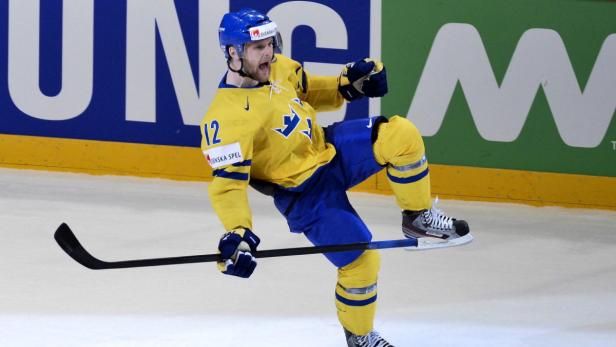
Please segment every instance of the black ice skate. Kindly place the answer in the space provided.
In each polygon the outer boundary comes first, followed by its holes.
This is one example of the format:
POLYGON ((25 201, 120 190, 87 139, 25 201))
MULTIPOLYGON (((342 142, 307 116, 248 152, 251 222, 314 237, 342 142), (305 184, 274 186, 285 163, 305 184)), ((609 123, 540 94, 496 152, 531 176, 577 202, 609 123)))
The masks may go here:
POLYGON ((443 211, 437 208, 438 198, 434 202, 432 208, 428 210, 414 211, 410 211, 406 210, 402 212, 403 217, 402 222, 402 229, 405 236, 409 238, 413 238, 430 237, 444 239, 452 239, 464 236, 469 233, 469 227, 466 221, 453 218, 446 216, 443 211))
POLYGON ((347 340, 348 347, 394 347, 379 335, 376 331, 372 331, 366 335, 355 335, 345 329, 345 333, 347 340))

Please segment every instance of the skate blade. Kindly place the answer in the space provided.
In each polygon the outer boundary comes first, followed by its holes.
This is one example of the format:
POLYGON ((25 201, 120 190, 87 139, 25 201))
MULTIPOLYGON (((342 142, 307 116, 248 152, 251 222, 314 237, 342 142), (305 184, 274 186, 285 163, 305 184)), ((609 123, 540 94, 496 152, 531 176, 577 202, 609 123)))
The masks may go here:
POLYGON ((417 251, 434 249, 443 248, 454 247, 464 245, 471 242, 475 239, 470 232, 464 236, 458 238, 445 240, 436 238, 424 237, 417 239, 419 245, 412 247, 406 247, 403 249, 410 251, 417 251))

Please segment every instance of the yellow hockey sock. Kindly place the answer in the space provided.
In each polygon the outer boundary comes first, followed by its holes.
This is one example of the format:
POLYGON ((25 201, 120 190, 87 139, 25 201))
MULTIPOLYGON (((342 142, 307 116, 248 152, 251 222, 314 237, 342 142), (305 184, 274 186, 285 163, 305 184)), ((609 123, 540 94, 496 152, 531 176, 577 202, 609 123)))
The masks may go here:
POLYGON ((386 122, 380 124, 378 131, 378 136, 373 146, 374 155, 378 163, 382 165, 387 165, 387 175, 392 189, 396 197, 397 204, 404 210, 411 210, 416 211, 431 208, 430 178, 423 140, 419 131, 414 124, 405 118, 398 116, 393 116, 386 122))
POLYGON ((372 331, 374 318, 376 309, 377 289, 377 277, 380 266, 380 257, 378 252, 374 250, 364 251, 362 255, 349 265, 339 268, 338 273, 338 282, 336 288, 336 303, 338 318, 343 327, 348 331, 356 335, 365 335, 372 331))

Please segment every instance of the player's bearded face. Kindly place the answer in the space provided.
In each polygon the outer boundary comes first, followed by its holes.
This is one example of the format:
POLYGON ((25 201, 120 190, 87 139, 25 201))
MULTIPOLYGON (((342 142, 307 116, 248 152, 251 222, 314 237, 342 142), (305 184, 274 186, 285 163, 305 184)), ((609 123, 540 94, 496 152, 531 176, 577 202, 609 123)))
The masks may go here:
POLYGON ((247 43, 244 48, 244 71, 250 76, 259 82, 267 82, 269 79, 271 64, 274 52, 273 51, 273 38, 268 38, 263 40, 247 43))

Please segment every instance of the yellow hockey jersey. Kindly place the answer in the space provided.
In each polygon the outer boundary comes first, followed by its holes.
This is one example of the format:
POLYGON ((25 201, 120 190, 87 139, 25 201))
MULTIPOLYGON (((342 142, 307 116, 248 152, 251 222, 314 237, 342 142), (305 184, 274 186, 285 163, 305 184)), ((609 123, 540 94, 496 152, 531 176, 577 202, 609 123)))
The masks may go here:
POLYGON ((325 141, 323 129, 316 123, 316 111, 334 110, 342 106, 344 99, 338 91, 338 77, 312 76, 305 72, 299 63, 278 53, 271 66, 269 83, 247 88, 239 88, 225 84, 226 76, 221 83, 214 98, 201 124, 202 150, 213 170, 213 179, 208 189, 211 202, 226 230, 242 227, 252 228, 252 218, 246 191, 251 178, 273 183, 285 188, 298 187, 320 167, 330 162, 336 153, 334 147, 325 141))

